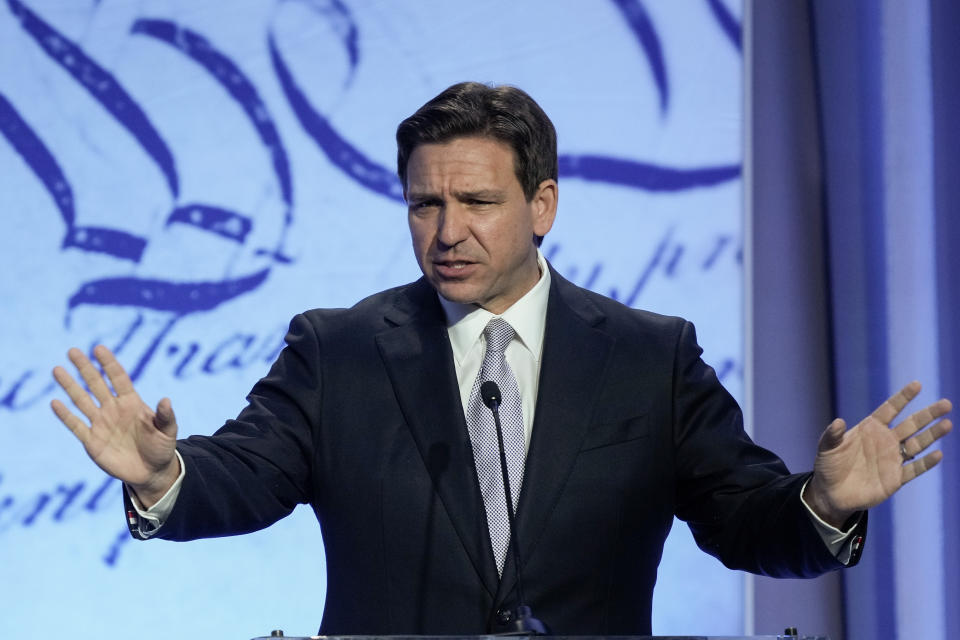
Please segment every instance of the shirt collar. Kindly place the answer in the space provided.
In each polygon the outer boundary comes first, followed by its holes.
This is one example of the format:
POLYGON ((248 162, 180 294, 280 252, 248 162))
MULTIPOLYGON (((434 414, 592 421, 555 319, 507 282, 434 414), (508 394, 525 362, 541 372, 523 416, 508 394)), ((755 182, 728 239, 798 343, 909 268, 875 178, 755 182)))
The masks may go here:
MULTIPOLYGON (((535 360, 539 363, 545 329, 546 312, 551 279, 549 270, 545 259, 538 247, 537 254, 540 277, 536 284, 521 298, 499 316, 505 320, 513 327, 519 340, 531 353, 535 360)), ((445 313, 449 336, 454 357, 457 363, 461 363, 470 350, 478 344, 484 329, 494 314, 473 304, 466 304, 450 301, 438 294, 438 298, 445 313)))

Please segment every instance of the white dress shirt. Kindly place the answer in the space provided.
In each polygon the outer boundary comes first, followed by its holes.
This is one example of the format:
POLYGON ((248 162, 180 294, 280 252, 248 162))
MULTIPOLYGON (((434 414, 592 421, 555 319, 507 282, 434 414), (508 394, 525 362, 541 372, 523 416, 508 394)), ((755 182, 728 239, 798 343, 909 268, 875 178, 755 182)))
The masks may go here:
MULTIPOLYGON (((551 278, 544 258, 538 249, 539 280, 528 292, 499 316, 511 325, 516 335, 506 349, 506 359, 517 380, 521 398, 526 448, 530 443, 538 386, 548 298, 551 278)), ((466 416, 471 392, 482 365, 486 349, 486 341, 483 331, 495 314, 471 304, 456 303, 438 296, 445 313, 463 410, 466 416)))

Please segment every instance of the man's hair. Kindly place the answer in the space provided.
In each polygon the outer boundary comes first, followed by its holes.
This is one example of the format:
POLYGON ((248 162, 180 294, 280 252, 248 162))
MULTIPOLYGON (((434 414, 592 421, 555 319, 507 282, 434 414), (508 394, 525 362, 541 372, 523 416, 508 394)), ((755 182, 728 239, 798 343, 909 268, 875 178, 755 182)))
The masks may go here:
POLYGON ((398 150, 398 174, 406 194, 407 165, 410 157, 417 145, 429 143, 444 143, 456 138, 474 136, 496 139, 510 146, 514 153, 514 170, 527 201, 531 200, 544 180, 558 178, 558 167, 556 134, 553 124, 542 109, 526 92, 511 86, 490 86, 475 82, 465 82, 450 86, 399 124, 396 135, 398 150))

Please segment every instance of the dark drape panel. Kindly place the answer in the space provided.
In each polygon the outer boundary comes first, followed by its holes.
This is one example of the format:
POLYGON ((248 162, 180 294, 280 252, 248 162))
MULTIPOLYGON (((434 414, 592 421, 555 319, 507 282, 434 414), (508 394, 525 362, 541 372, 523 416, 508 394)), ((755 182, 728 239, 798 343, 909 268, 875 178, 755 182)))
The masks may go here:
MULTIPOLYGON (((960 71, 957 66, 960 59, 960 4, 954 0, 933 0, 931 4, 931 65, 933 108, 934 168, 934 206, 936 225, 936 255, 941 394, 951 398, 955 405, 960 405, 960 249, 960 106, 960 71)), ((960 537, 960 436, 955 435, 943 443, 946 463, 942 469, 944 480, 943 503, 944 559, 945 571, 944 600, 947 604, 945 629, 960 629, 960 547, 960 537)))
MULTIPOLYGON (((835 414, 849 419, 867 415, 887 397, 888 386, 885 270, 884 266, 882 118, 881 112, 879 3, 815 2, 812 8, 812 31, 821 125, 832 316, 834 360, 835 414)), ((871 514, 869 544, 857 569, 844 574, 846 601, 868 592, 877 598, 847 608, 846 617, 852 637, 879 637, 897 628, 892 589, 874 591, 874 585, 893 585, 891 504, 877 506, 871 514)))
MULTIPOLYGON (((820 431, 833 417, 829 315, 822 202, 818 112, 808 6, 798 2, 757 2, 750 4, 748 27, 749 83, 747 170, 747 200, 753 213, 747 223, 747 268, 754 267, 746 285, 751 309, 747 314, 748 378, 747 410, 755 439, 779 453, 792 470, 810 469, 820 431)), ((843 638, 841 575, 835 573, 812 580, 780 580, 758 576, 753 579, 753 633, 776 634, 794 625, 803 633, 827 634, 836 640, 843 638)))
MULTIPOLYGON (((959 328, 950 310, 956 309, 956 269, 949 266, 950 236, 956 241, 956 227, 946 228, 958 210, 949 193, 937 197, 934 176, 944 174, 941 159, 957 152, 930 124, 947 111, 941 100, 957 77, 939 76, 933 65, 956 59, 956 50, 947 58, 936 50, 934 32, 952 33, 949 46, 955 48, 956 23, 950 27, 945 3, 815 1, 812 7, 822 135, 834 345, 834 375, 838 416, 861 417, 912 378, 921 378, 926 387, 923 403, 944 395, 957 398, 957 386, 944 376, 944 369, 954 366, 949 344, 959 328)), ((872 512, 869 548, 860 567, 845 574, 846 618, 850 637, 945 638, 948 611, 952 609, 948 583, 959 567, 948 556, 953 538, 943 532, 956 508, 956 458, 946 466, 921 479, 872 512)), ((954 122, 941 121, 941 128, 955 127, 954 122)))
MULTIPOLYGON (((792 466, 809 467, 817 435, 834 415, 856 422, 914 376, 925 382, 924 402, 943 396, 960 399, 960 263, 955 247, 960 239, 960 126, 960 76, 955 68, 960 56, 960 7, 952 0, 864 2, 807 1, 782 3, 748 2, 749 130, 747 157, 749 336, 748 409, 756 438, 783 454, 792 466)), ((955 435, 944 442, 945 465, 909 487, 892 502, 872 510, 866 550, 859 566, 841 573, 844 597, 839 599, 835 583, 822 579, 803 586, 756 580, 755 632, 771 633, 788 620, 808 633, 828 633, 834 637, 942 638, 958 621, 960 567, 955 541, 960 538, 960 446, 955 435), (843 618, 831 605, 843 601, 843 618)))

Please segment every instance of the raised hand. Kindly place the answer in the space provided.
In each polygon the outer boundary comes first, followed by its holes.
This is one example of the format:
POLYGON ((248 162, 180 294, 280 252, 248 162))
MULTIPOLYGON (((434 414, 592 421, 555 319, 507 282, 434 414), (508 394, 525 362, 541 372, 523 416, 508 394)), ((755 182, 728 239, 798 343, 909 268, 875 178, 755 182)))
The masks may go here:
POLYGON ((811 508, 825 521, 838 527, 852 514, 883 502, 908 482, 935 466, 942 458, 942 451, 936 450, 918 459, 913 459, 952 429, 952 423, 947 419, 937 420, 952 409, 951 401, 942 399, 914 413, 894 427, 890 426, 894 419, 919 392, 921 388, 920 382, 912 382, 887 400, 870 415, 847 432, 843 419, 834 420, 821 435, 813 475, 804 496, 811 508))
POLYGON ((160 401, 155 411, 143 402, 135 390, 129 377, 108 348, 101 345, 94 348, 94 353, 111 385, 112 391, 93 363, 78 349, 72 348, 67 354, 91 392, 85 391, 63 367, 54 367, 53 375, 58 384, 66 391, 77 410, 87 418, 89 425, 58 400, 53 400, 50 405, 57 416, 83 444, 88 455, 101 469, 131 486, 144 506, 149 506, 159 500, 179 475, 179 463, 175 454, 177 427, 170 400, 165 398, 160 401))

